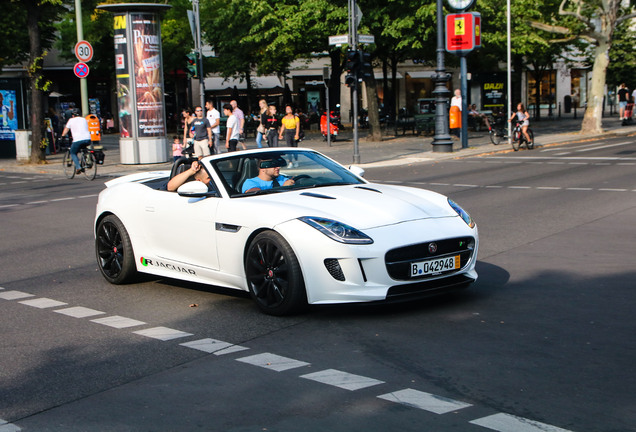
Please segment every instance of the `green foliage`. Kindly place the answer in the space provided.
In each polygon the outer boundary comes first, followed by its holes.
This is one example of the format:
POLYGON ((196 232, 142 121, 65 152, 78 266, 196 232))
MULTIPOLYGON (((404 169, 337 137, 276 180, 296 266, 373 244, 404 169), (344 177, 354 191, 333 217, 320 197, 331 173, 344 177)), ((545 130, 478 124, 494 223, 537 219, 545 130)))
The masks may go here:
POLYGON ((614 34, 614 40, 609 53, 610 62, 607 72, 607 80, 608 85, 615 87, 624 82, 628 84, 628 88, 632 89, 636 87, 636 74, 635 70, 636 66, 636 32, 629 21, 623 21, 617 28, 614 34))

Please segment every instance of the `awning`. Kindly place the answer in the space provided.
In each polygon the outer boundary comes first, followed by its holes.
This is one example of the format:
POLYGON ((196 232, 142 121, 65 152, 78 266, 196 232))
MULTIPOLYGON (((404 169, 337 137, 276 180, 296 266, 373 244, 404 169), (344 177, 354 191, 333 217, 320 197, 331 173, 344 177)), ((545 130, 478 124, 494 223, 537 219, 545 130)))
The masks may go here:
MULTIPOLYGON (((227 88, 234 88, 236 85, 236 89, 243 90, 247 89, 247 81, 232 78, 212 77, 206 77, 204 83, 206 91, 210 91, 223 90, 227 88)), ((256 77, 251 77, 252 88, 256 88, 265 89, 278 87, 282 87, 281 83, 277 76, 258 76, 256 77)))
POLYGON ((411 78, 416 79, 427 78, 431 79, 435 77, 436 73, 435 71, 415 71, 411 72, 407 72, 407 75, 411 78))
MULTIPOLYGON (((382 80, 384 76, 382 72, 375 72, 374 75, 375 79, 378 80, 382 80)), ((396 75, 397 79, 402 79, 403 77, 398 71, 396 75)), ((387 75, 387 79, 392 79, 392 75, 390 71, 387 75)))

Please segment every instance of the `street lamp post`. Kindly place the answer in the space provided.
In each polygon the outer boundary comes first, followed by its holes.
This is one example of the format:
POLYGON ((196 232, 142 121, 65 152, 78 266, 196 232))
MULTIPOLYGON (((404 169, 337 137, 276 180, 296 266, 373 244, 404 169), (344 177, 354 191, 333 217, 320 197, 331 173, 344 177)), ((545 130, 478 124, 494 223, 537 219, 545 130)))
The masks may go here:
POLYGON ((433 93, 436 97, 435 132, 432 144, 434 152, 452 152, 452 147, 453 143, 449 131, 449 124, 447 104, 450 93, 446 84, 449 80, 449 75, 445 72, 444 55, 444 21, 442 0, 437 0, 437 64, 435 78, 435 88, 433 93))

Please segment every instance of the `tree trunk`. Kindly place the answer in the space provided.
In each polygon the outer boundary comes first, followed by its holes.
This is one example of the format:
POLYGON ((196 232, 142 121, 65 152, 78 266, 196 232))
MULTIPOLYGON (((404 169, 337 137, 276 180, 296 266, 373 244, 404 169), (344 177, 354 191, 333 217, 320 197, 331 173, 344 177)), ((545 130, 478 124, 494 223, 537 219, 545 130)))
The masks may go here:
POLYGON ((382 137, 381 133, 381 129, 379 121, 379 115, 377 91, 377 84, 374 76, 372 76, 365 83, 367 99, 370 133, 369 138, 373 141, 381 141, 382 137))
POLYGON ((43 106, 42 102, 43 94, 39 87, 40 81, 43 79, 42 74, 42 53, 40 32, 38 24, 39 18, 39 9, 36 0, 25 1, 27 12, 27 29, 29 37, 30 47, 30 54, 28 68, 29 83, 31 99, 30 114, 30 127, 32 131, 32 145, 30 161, 33 163, 38 164, 45 160, 45 151, 40 145, 44 135, 43 106))
POLYGON ((595 52, 595 58, 592 71, 592 84, 587 96, 587 104, 581 128, 581 133, 602 133, 602 112, 606 74, 609 61, 608 53, 610 47, 608 42, 599 40, 595 52))

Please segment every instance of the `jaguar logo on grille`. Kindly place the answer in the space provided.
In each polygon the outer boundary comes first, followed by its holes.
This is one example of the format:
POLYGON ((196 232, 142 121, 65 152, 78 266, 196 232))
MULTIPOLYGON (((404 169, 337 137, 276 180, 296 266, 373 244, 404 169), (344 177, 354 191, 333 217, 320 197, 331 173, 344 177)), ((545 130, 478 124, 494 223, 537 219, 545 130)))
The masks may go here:
POLYGON ((428 248, 429 253, 434 254, 437 252, 438 248, 437 244, 433 242, 431 243, 429 243, 428 248))

